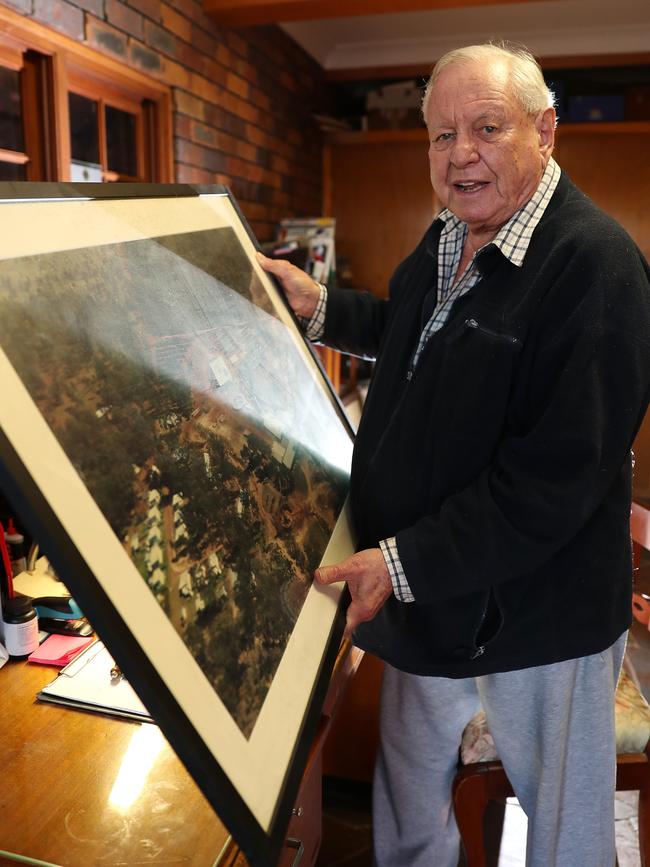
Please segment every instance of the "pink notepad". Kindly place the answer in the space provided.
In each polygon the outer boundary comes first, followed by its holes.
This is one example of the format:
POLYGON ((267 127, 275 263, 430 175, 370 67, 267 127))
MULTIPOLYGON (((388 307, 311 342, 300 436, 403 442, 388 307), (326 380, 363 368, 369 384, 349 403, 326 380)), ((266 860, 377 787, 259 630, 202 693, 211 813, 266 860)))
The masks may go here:
POLYGON ((51 635, 41 646, 28 657, 28 661, 37 663, 48 664, 63 667, 73 660, 79 653, 96 639, 92 637, 82 637, 58 635, 51 635))

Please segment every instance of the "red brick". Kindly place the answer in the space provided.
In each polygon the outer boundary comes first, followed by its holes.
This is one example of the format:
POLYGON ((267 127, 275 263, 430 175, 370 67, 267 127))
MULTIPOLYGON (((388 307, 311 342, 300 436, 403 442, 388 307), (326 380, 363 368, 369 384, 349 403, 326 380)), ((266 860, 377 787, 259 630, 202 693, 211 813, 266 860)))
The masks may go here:
POLYGON ((248 220, 271 221, 274 219, 276 213, 276 209, 269 205, 258 202, 240 201, 239 203, 244 213, 248 220))
POLYGON ((208 79, 210 82, 225 86, 227 74, 225 69, 210 57, 203 56, 202 61, 202 66, 201 71, 204 77, 208 79))
POLYGON ((238 58, 235 58, 236 62, 233 66, 233 70, 239 75, 253 84, 257 84, 259 77, 258 72, 254 66, 248 62, 238 58))
POLYGON ((185 165, 181 163, 176 163, 176 180, 180 183, 187 183, 210 184, 215 182, 215 177, 214 173, 209 171, 192 166, 185 165))
POLYGON ((49 0, 34 0, 34 18, 73 38, 78 41, 83 41, 84 35, 84 14, 82 10, 66 2, 53 3, 49 0))
POLYGON ((117 0, 106 0, 106 19, 111 24, 130 35, 138 39, 142 39, 144 31, 143 23, 144 23, 143 17, 125 4, 117 0))
POLYGON ((279 220, 276 220, 271 223, 256 221, 250 221, 249 224, 254 235, 259 241, 266 241, 273 240, 275 231, 276 224, 279 220))
POLYGON ((272 202, 282 208, 287 208, 289 205, 290 198, 288 194, 284 191, 279 189, 272 190, 272 202))
MULTIPOLYGON (((257 153, 257 149, 254 145, 223 132, 214 130, 214 142, 216 147, 223 151, 234 155, 250 162, 256 162, 257 153)), ((193 134, 192 138, 196 138, 193 134)))
POLYGON ((233 149, 237 156, 252 162, 258 161, 257 160, 258 149, 249 143, 241 140, 233 139, 233 149))
POLYGON ((188 89, 193 93, 212 103, 218 104, 223 100, 226 95, 224 91, 217 85, 210 82, 201 76, 191 72, 189 79, 188 89))
POLYGON ((168 84, 187 90, 191 90, 190 84, 191 78, 190 73, 181 65, 169 59, 164 59, 162 63, 161 78, 168 84))
POLYGON ((248 56, 249 50, 248 43, 238 34, 233 30, 228 30, 226 33, 226 40, 229 47, 241 56, 246 57, 248 56))
POLYGON ((232 65, 232 57, 231 53, 228 49, 222 42, 217 44, 216 53, 216 58, 217 62, 223 65, 226 69, 230 69, 232 65))
POLYGON ((103 18, 104 11, 103 6, 103 0, 75 0, 74 5, 83 9, 99 18, 103 18))
POLYGON ((205 105, 203 101, 195 96, 176 88, 174 91, 174 104, 175 110, 196 119, 203 120, 205 117, 205 105))
POLYGON ((175 135, 180 138, 188 139, 190 138, 191 120, 188 116, 175 112, 173 126, 175 135))
POLYGON ((224 92, 222 96, 222 103, 227 110, 248 121, 253 122, 257 121, 259 113, 256 108, 249 103, 241 99, 230 93, 224 92))
POLYGON ((188 41, 200 51, 212 57, 216 55, 218 42, 214 36, 206 32, 195 24, 192 24, 190 37, 188 41))
POLYGON ((131 63, 133 66, 151 75, 160 76, 163 70, 163 62, 161 55, 151 50, 135 40, 129 40, 129 55, 131 63))
POLYGON ((166 55, 176 57, 177 42, 172 34, 147 19, 144 23, 144 36, 146 44, 160 52, 166 55))
POLYGON ((288 129, 286 137, 289 142, 298 146, 302 147, 304 140, 303 135, 301 131, 297 129, 288 129))
POLYGON ((285 71, 283 71, 280 76, 280 81, 282 86, 293 93, 294 93, 298 90, 297 83, 294 77, 285 71))
POLYGON ((182 64, 194 72, 202 73, 204 68, 204 56, 191 45, 184 42, 178 42, 177 58, 182 64))
POLYGON ((268 112, 272 110, 273 106, 272 100, 267 95, 257 88, 250 88, 250 99, 252 103, 263 111, 268 112))
POLYGON ((213 148, 225 153, 234 155, 250 162, 255 162, 257 154, 257 149, 247 142, 242 141, 221 131, 200 123, 191 122, 188 138, 197 144, 213 148))
POLYGON ((32 14, 32 0, 3 0, 4 5, 6 5, 16 10, 21 14, 30 15, 32 14))
POLYGON ((283 174, 289 174, 291 171, 291 166, 289 162, 284 158, 276 155, 273 155, 271 159, 271 167, 274 171, 279 172, 283 174))
POLYGON ((162 24, 166 29, 179 38, 190 43, 192 36, 192 23, 186 18, 165 4, 161 4, 161 12, 162 24))
POLYGON ((103 52, 124 60, 127 53, 127 39, 125 35, 114 28, 101 22, 89 18, 87 21, 86 32, 86 43, 90 46, 103 52))
POLYGON ((155 21, 159 22, 161 18, 162 5, 161 0, 127 0, 132 7, 145 16, 155 21))
POLYGON ((191 122, 188 129, 187 138, 190 138, 191 140, 200 144, 212 146, 218 146, 217 137, 217 131, 207 125, 195 122, 191 122))
POLYGON ((204 26, 209 22, 203 11, 200 0, 168 0, 169 4, 186 17, 204 26))
POLYGON ((226 87, 232 92, 246 100, 249 96, 249 85, 244 79, 228 71, 226 78, 226 87))
POLYGON ((267 133, 263 131, 256 126, 250 125, 246 125, 246 135, 249 140, 262 147, 267 147, 270 137, 267 133))
POLYGON ((175 145, 176 161, 192 165, 214 172, 228 170, 228 162, 229 158, 217 151, 207 148, 202 147, 182 139, 175 139, 175 145))
POLYGON ((211 125, 216 127, 240 138, 246 138, 246 122, 242 119, 229 112, 222 105, 205 104, 205 121, 211 125))

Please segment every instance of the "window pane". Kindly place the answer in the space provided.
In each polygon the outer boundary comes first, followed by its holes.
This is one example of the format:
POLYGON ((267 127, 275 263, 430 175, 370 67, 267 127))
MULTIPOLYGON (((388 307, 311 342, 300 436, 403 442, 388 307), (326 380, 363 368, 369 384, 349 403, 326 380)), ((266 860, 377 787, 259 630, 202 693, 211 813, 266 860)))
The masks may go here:
POLYGON ((20 87, 20 75, 18 71, 0 67, 0 148, 23 152, 24 144, 20 87))
POLYGON ((98 109, 97 102, 83 96, 70 92, 69 97, 69 105, 72 159, 97 164, 99 163, 98 120, 98 109))
POLYGON ((107 105, 105 112, 108 169, 122 175, 137 176, 136 132, 136 117, 132 114, 107 105))
POLYGON ((0 181, 15 181, 26 180, 27 178, 26 170, 27 168, 26 164, 19 164, 0 162, 0 181))

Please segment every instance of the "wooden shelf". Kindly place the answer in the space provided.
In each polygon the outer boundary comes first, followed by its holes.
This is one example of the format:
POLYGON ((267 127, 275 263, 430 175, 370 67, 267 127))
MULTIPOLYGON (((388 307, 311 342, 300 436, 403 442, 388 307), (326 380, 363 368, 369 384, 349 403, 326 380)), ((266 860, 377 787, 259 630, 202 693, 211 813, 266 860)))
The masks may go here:
MULTIPOLYGON (((427 141, 427 130, 423 127, 404 129, 366 130, 357 130, 334 133, 327 137, 327 142, 331 144, 345 144, 356 145, 405 142, 427 141)), ((645 134, 650 132, 650 120, 646 121, 631 121, 609 122, 559 123, 556 131, 558 135, 569 134, 599 135, 604 134, 645 134)))
POLYGON ((648 121, 593 122, 575 123, 559 123, 556 132, 561 135, 564 133, 596 135, 603 134, 646 134, 650 132, 650 120, 648 121))

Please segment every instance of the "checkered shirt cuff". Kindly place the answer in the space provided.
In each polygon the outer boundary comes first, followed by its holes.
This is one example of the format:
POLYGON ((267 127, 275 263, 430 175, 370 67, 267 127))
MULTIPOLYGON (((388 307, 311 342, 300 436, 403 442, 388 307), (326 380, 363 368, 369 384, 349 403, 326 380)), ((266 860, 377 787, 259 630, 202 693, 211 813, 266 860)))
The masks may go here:
POLYGON ((305 336, 312 341, 317 341, 322 338, 324 332, 327 301, 327 289, 325 285, 318 283, 320 290, 319 298, 313 314, 309 319, 303 317, 299 318, 305 331, 305 336))
POLYGON ((394 594, 398 600, 406 603, 415 601, 414 596, 408 584, 398 551, 395 536, 379 542, 379 544, 390 576, 394 594))

